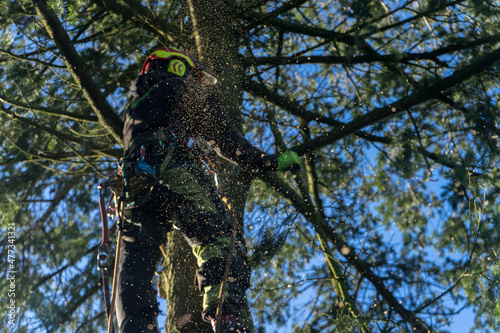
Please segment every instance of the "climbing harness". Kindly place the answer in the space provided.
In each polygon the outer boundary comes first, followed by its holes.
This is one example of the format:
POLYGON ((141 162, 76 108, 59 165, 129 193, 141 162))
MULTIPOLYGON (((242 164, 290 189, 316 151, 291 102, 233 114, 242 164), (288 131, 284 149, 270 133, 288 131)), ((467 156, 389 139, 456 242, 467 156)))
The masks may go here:
POLYGON ((125 154, 122 165, 124 184, 124 193, 126 204, 126 208, 135 208, 140 206, 149 199, 155 187, 161 182, 161 178, 170 162, 171 158, 179 140, 175 133, 166 128, 159 128, 144 133, 132 141, 125 154), (139 196, 133 193, 132 194, 131 183, 134 178, 141 182, 147 180, 153 180, 146 194, 139 196), (146 148, 151 150, 152 146, 157 148, 152 150, 155 157, 162 157, 161 163, 157 163, 155 167, 146 161, 146 148), (139 150, 139 156, 136 155, 139 150))
POLYGON ((125 154, 122 167, 124 183, 124 195, 126 204, 126 208, 135 208, 140 206, 146 202, 150 197, 155 187, 161 183, 161 178, 169 165, 174 151, 179 148, 189 155, 194 160, 199 159, 209 172, 213 175, 217 188, 219 188, 217 174, 212 164, 208 158, 208 154, 212 151, 212 146, 201 137, 191 135, 190 133, 177 131, 163 127, 157 129, 148 131, 142 134, 132 141, 125 154), (141 193, 141 195, 136 195, 131 187, 133 181, 142 185, 143 188, 148 188, 146 193, 141 193), (146 149, 151 157, 151 154, 156 161, 153 166, 146 160, 146 149))

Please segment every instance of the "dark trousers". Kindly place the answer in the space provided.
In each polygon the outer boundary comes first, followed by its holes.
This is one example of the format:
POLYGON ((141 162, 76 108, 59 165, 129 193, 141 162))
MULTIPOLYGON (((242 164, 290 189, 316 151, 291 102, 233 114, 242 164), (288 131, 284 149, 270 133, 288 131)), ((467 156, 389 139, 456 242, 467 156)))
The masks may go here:
MULTIPOLYGON (((187 167, 175 167, 167 169, 162 176, 161 181, 154 189, 149 199, 139 207, 125 210, 121 227, 123 236, 120 255, 117 297, 116 307, 120 333, 159 332, 156 320, 158 309, 155 290, 152 285, 152 280, 161 255, 159 246, 165 242, 166 235, 173 223, 183 234, 197 258, 199 267, 196 273, 198 285, 204 295, 202 315, 206 321, 214 318, 227 257, 230 247, 230 225, 227 212, 214 184, 212 175, 200 165, 194 165, 187 167)), ((250 271, 243 258, 244 248, 237 242, 233 255, 228 281, 225 285, 222 313, 238 315, 246 301, 246 290, 249 286, 250 271)), ((129 183, 137 188, 137 196, 152 184, 152 180, 143 180, 136 178, 129 183)))

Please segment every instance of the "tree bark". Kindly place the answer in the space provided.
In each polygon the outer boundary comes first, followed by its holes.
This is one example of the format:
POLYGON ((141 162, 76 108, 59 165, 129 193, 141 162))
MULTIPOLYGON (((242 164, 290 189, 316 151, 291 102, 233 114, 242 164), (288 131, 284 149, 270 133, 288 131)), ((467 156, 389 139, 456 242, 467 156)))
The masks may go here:
MULTIPOLYGON (((236 25, 232 13, 232 2, 224 0, 186 0, 190 20, 192 24, 196 45, 196 51, 192 54, 219 80, 213 92, 216 98, 228 115, 236 128, 240 128, 240 108, 242 101, 242 65, 238 55, 238 48, 240 44, 233 29, 236 25)), ((198 291, 191 293, 194 277, 196 266, 195 259, 183 238, 173 234, 169 236, 167 257, 168 265, 162 275, 162 288, 165 292, 168 306, 166 332, 191 332, 195 333, 212 332, 211 328, 207 328, 206 323, 201 323, 201 298, 198 291), (186 319, 192 315, 192 322, 180 331, 177 324, 180 318, 186 319)), ((230 202, 238 219, 239 234, 241 235, 245 200, 250 182, 242 173, 241 168, 222 162, 215 161, 219 168, 219 174, 222 190, 230 202)))
POLYGON ((209 323, 203 322, 201 318, 202 298, 199 291, 194 285, 194 274, 197 267, 196 260, 189 246, 179 231, 171 231, 168 236, 166 252, 166 257, 163 264, 163 270, 160 280, 160 296, 167 298, 167 319, 165 325, 165 332, 172 333, 176 332, 209 333, 213 332, 209 323))

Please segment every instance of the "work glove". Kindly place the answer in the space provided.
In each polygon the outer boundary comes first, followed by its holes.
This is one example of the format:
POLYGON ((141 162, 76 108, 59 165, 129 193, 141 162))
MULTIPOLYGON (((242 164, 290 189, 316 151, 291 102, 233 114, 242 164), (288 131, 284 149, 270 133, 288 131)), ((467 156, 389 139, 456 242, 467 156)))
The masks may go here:
POLYGON ((278 171, 297 171, 301 169, 301 161, 297 153, 293 151, 289 150, 290 151, 286 151, 279 156, 277 158, 278 167, 278 171))

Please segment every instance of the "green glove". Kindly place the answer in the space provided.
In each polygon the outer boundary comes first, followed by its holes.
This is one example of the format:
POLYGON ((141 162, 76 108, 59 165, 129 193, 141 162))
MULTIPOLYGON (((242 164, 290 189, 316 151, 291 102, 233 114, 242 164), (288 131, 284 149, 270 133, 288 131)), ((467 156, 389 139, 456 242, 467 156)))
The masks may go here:
POLYGON ((301 161, 297 153, 293 151, 289 150, 291 151, 286 151, 279 156, 277 157, 278 167, 278 171, 280 171, 299 170, 301 169, 301 161))

